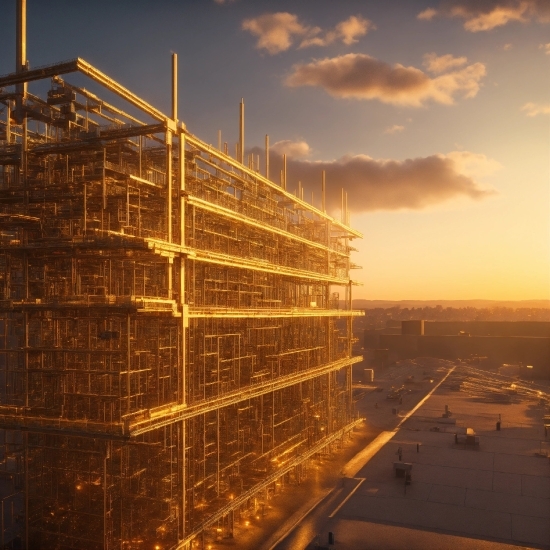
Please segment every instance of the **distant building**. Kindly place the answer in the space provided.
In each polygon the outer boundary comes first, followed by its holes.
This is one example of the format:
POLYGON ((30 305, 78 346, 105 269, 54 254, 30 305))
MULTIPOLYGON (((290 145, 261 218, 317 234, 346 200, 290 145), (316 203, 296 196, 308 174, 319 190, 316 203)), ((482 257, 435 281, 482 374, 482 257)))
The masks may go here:
POLYGON ((447 359, 478 357, 486 357, 488 362, 495 365, 506 363, 520 363, 533 365, 533 377, 550 378, 550 322, 435 322, 414 320, 402 322, 401 334, 390 333, 388 329, 365 331, 365 350, 371 350, 383 348, 388 350, 389 358, 399 359, 429 356, 447 359))

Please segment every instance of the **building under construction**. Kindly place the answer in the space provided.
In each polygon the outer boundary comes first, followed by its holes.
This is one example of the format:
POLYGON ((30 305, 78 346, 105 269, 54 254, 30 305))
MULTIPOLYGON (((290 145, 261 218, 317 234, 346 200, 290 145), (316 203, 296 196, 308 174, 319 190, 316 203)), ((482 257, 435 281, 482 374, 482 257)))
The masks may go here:
POLYGON ((0 80, 0 548, 49 549, 186 549, 203 547, 213 536, 226 536, 249 511, 271 497, 278 481, 303 477, 308 461, 342 439, 355 426, 351 381, 352 365, 362 359, 352 356, 352 332, 350 240, 362 236, 349 227, 345 208, 339 221, 328 216, 323 202, 318 209, 286 190, 286 169, 279 183, 269 180, 269 147, 261 174, 256 161, 245 161, 243 110, 236 158, 197 139, 177 118, 176 57, 173 61, 173 112, 165 115, 80 58, 35 69, 28 66, 25 49, 25 1, 18 0, 17 69, 0 80), (87 78, 95 92, 68 82, 87 78))

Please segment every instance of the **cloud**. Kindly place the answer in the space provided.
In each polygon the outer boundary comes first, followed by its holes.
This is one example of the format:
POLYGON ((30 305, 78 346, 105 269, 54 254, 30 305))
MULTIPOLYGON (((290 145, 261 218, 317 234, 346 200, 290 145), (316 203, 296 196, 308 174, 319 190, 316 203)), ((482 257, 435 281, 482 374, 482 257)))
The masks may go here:
MULTIPOLYGON (((341 187, 348 193, 348 204, 351 210, 356 213, 379 210, 420 209, 437 205, 450 200, 462 198, 480 200, 495 194, 494 190, 484 188, 475 180, 476 174, 485 175, 493 172, 501 166, 495 161, 487 158, 483 155, 457 150, 446 155, 440 154, 400 161, 396 160, 374 159, 366 155, 344 156, 334 161, 312 161, 304 159, 287 159, 287 168, 288 190, 292 192, 298 181, 302 182, 307 197, 311 191, 319 198, 322 169, 326 171, 327 211, 335 213, 340 207, 341 187)), ((272 150, 270 158, 271 174, 278 174, 282 167, 281 157, 272 150)), ((258 148, 254 151, 258 154, 262 152, 258 148)))
POLYGON ((324 36, 314 36, 322 30, 316 27, 314 32, 308 33, 311 35, 307 38, 303 39, 299 46, 300 50, 301 49, 313 46, 317 46, 322 47, 327 46, 334 42, 337 38, 337 33, 334 31, 329 31, 324 34, 324 36))
POLYGON ((384 132, 386 134, 393 134, 402 132, 405 128, 405 126, 399 125, 394 125, 385 129, 384 132))
POLYGON ((486 72, 483 63, 475 63, 456 71, 452 71, 432 78, 421 70, 413 67, 406 67, 400 64, 390 65, 364 54, 348 54, 339 57, 316 60, 311 63, 294 65, 291 73, 286 79, 285 84, 292 87, 305 86, 318 86, 334 97, 362 99, 366 100, 377 99, 385 103, 418 107, 431 100, 443 104, 453 104, 456 94, 469 99, 479 92, 480 82, 486 72))
POLYGON ((459 151, 453 151, 445 155, 445 157, 453 161, 455 165, 455 169, 461 174, 473 178, 480 178, 492 175, 503 167, 497 160, 487 158, 486 155, 461 150, 459 151))
MULTIPOLYGON (((242 24, 241 28, 248 31, 259 39, 256 45, 257 49, 265 49, 272 55, 289 49, 293 45, 295 38, 302 37, 299 48, 304 48, 314 46, 327 46, 340 39, 344 44, 349 45, 357 42, 359 37, 367 34, 369 30, 377 29, 375 25, 369 20, 360 15, 352 16, 336 25, 333 30, 324 31, 319 27, 306 25, 300 22, 297 16, 286 12, 267 13, 255 18, 245 19, 242 24)), ((223 2, 228 0, 219 0, 223 2)))
POLYGON ((418 14, 417 18, 423 20, 430 20, 438 16, 464 19, 464 28, 468 31, 473 32, 488 31, 515 21, 525 23, 535 20, 541 23, 550 23, 550 2, 546 0, 443 0, 437 9, 429 8, 418 14))
POLYGON ((283 140, 275 143, 270 147, 270 151, 271 151, 280 156, 286 154, 288 158, 300 158, 307 157, 311 152, 309 145, 304 141, 299 141, 283 140))
POLYGON ((513 47, 514 46, 510 43, 508 43, 503 46, 503 50, 508 51, 512 49, 513 47))
POLYGON ((424 55, 424 60, 423 64, 429 72, 437 74, 448 71, 447 70, 463 66, 467 63, 467 58, 463 57, 455 58, 452 54, 448 54, 441 56, 437 56, 437 54, 432 52, 424 55))
POLYGON ((298 22, 298 16, 285 12, 271 13, 262 15, 256 18, 245 19, 242 24, 242 29, 250 32, 259 38, 256 45, 257 49, 265 49, 272 55, 286 50, 290 48, 292 44, 294 36, 299 36, 304 35, 312 30, 298 22))
POLYGON ((347 45, 350 45, 357 42, 357 37, 366 35, 369 30, 376 29, 372 21, 366 19, 359 15, 357 16, 352 16, 336 25, 336 31, 341 38, 343 43, 347 45))
POLYGON ((525 112, 527 116, 532 117, 542 114, 543 115, 550 115, 550 104, 537 104, 529 102, 521 107, 521 111, 525 112))
MULTIPOLYGON (((347 19, 337 24, 334 30, 326 31, 324 35, 320 36, 311 36, 303 40, 299 47, 302 48, 313 46, 326 46, 340 39, 344 44, 349 45, 358 42, 357 37, 366 35, 369 30, 375 30, 376 26, 369 20, 359 15, 357 16, 351 16, 347 19)), ((310 33, 310 35, 317 34, 322 31, 317 28, 318 32, 310 33)))
POLYGON ((421 20, 425 20, 429 21, 433 19, 437 14, 437 10, 436 10, 432 8, 428 8, 417 15, 417 19, 421 20))
POLYGON ((539 49, 543 49, 546 55, 550 55, 550 43, 545 43, 547 44, 541 44, 539 45, 539 49))

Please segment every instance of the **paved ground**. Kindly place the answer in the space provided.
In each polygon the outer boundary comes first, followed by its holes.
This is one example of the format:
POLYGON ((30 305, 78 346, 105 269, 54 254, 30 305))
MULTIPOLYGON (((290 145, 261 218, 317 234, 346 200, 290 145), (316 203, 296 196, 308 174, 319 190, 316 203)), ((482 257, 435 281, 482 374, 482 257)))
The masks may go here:
MULTIPOLYGON (((363 467, 355 465, 351 474, 309 514, 274 548, 299 550, 327 545, 329 530, 335 535, 335 550, 456 548, 461 549, 550 548, 550 463, 548 457, 541 457, 549 446, 542 425, 543 407, 536 401, 516 398, 515 403, 506 404, 486 402, 471 397, 465 392, 449 391, 443 384, 418 410, 395 431, 382 432, 388 441, 372 453, 364 452, 363 467), (403 461, 412 463, 412 485, 405 487, 402 478, 395 478, 393 466, 399 446, 403 453, 403 461), (479 449, 455 444, 454 432, 457 428, 472 427, 480 438, 479 449), (457 425, 440 423, 447 404, 457 425), (496 432, 496 423, 500 414, 502 430, 496 432)), ((389 422, 387 412, 380 411, 381 404, 373 413, 379 416, 380 423, 389 422)), ((365 401, 364 406, 371 406, 372 395, 365 401)), ((406 408, 407 397, 401 407, 406 408)))
MULTIPOLYGON (((353 457, 359 453, 359 467, 365 462, 361 457, 361 451, 386 430, 393 430, 403 418, 392 413, 393 408, 408 410, 413 406, 440 381, 448 370, 439 368, 440 361, 435 361, 434 365, 425 367, 413 367, 406 365, 389 369, 377 374, 377 378, 374 384, 361 383, 361 372, 356 373, 354 394, 358 400, 357 408, 360 415, 366 417, 367 421, 360 428, 353 432, 353 438, 345 442, 344 447, 331 455, 312 461, 308 466, 308 478, 300 484, 279 488, 275 497, 265 504, 264 514, 253 515, 235 524, 234 539, 227 539, 212 545, 212 549, 218 548, 237 547, 242 550, 268 550, 313 508, 318 511, 327 506, 334 508, 347 489, 339 487, 344 467, 348 464, 348 475, 352 476, 355 470, 353 457), (401 387, 409 374, 414 374, 417 383, 408 385, 412 391, 404 397, 402 405, 395 401, 386 400, 387 390, 392 386, 401 387), (384 392, 373 391, 380 386, 384 388, 384 392), (430 375, 424 377, 424 371, 430 375), (379 408, 374 408, 377 401, 379 408), (351 465, 353 471, 349 472, 351 465)), ((307 538, 300 550, 315 536, 317 527, 312 526, 307 535, 301 534, 307 538)))

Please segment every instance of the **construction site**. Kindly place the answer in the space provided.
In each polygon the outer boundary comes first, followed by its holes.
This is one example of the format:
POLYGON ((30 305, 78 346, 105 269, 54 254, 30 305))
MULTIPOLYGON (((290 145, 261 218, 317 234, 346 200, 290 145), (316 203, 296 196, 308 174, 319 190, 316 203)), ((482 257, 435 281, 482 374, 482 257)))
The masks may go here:
POLYGON ((359 422, 352 400, 352 365, 363 359, 352 355, 352 319, 361 312, 352 311, 351 241, 362 236, 350 227, 345 194, 339 221, 326 212, 324 175, 319 173, 320 206, 315 208, 287 186, 286 166, 274 179, 269 172, 269 138, 262 161, 244 152, 244 102, 240 105, 239 138, 235 155, 229 155, 227 144, 209 145, 190 133, 177 114, 177 57, 173 55, 172 113, 164 114, 81 58, 34 68, 26 60, 26 0, 17 0, 16 71, 0 78, 0 549, 205 549, 217 539, 233 536, 233 528, 271 498, 279 485, 307 476, 309 460, 337 446, 359 422))

